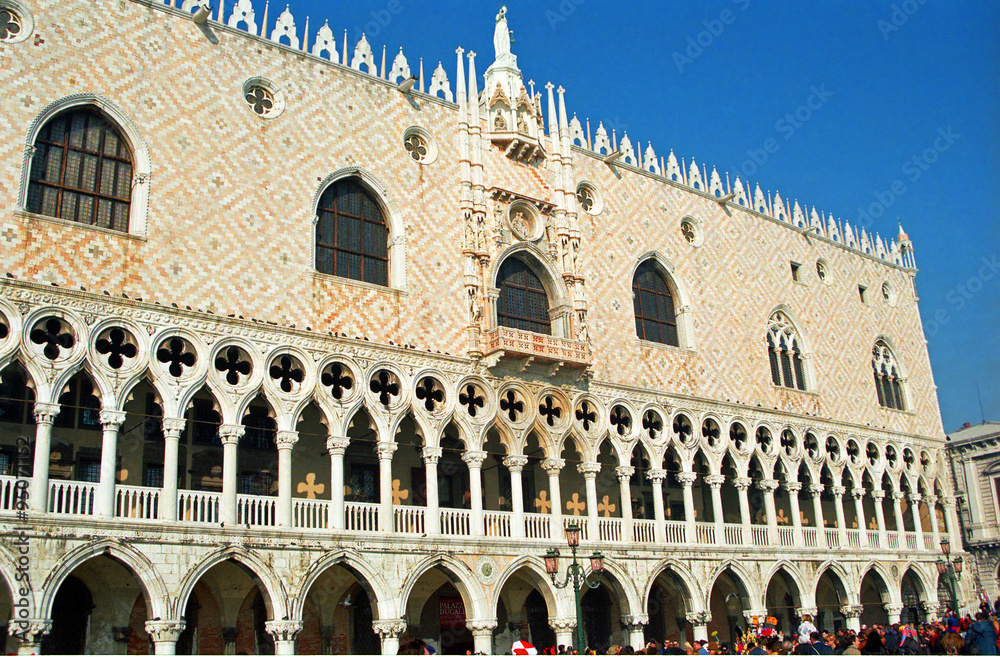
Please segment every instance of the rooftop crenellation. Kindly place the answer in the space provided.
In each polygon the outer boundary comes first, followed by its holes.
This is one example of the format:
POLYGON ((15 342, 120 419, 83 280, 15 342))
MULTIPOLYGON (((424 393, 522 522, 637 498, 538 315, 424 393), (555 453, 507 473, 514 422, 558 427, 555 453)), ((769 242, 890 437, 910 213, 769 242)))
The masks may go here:
MULTIPOLYGON (((901 226, 897 237, 887 239, 869 231, 867 226, 852 226, 850 222, 783 197, 780 192, 764 191, 759 184, 743 180, 738 174, 733 180, 727 171, 724 178, 716 168, 698 164, 695 158, 678 158, 671 149, 666 159, 658 155, 652 143, 631 138, 626 131, 619 137, 613 128, 610 136, 602 121, 592 133, 589 118, 583 124, 575 114, 567 126, 573 150, 607 161, 616 156, 612 165, 636 172, 713 197, 725 206, 736 207, 788 225, 791 229, 825 238, 836 245, 909 269, 916 269, 912 242, 901 226)), ((209 21, 271 42, 396 85, 410 77, 416 78, 413 90, 449 102, 457 102, 447 74, 440 60, 426 83, 422 57, 414 73, 401 47, 390 62, 386 46, 382 45, 380 63, 364 32, 350 51, 348 47, 348 30, 344 30, 340 42, 327 20, 312 36, 307 16, 301 32, 288 4, 270 24, 270 2, 265 0, 262 14, 257 15, 252 0, 229 0, 218 0, 218 8, 211 7, 209 0, 137 0, 149 4, 169 7, 193 14, 202 9, 210 10, 209 21)), ((493 66, 516 74, 516 83, 523 88, 513 55, 509 61, 495 62, 493 66)), ((487 83, 482 93, 492 92, 487 83)), ((551 121, 550 133, 557 123, 551 121)), ((531 98, 535 99, 533 81, 531 98)))

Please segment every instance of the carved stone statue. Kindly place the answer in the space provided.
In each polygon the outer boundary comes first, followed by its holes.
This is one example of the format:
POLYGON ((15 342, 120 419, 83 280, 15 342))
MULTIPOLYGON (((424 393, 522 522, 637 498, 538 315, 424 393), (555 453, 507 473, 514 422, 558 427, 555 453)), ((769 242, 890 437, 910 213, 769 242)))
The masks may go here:
POLYGON ((507 130, 507 123, 502 114, 502 111, 498 109, 495 116, 494 121, 494 128, 496 131, 503 132, 507 130))
POLYGON ((482 317, 482 305, 479 299, 478 291, 474 289, 469 289, 470 301, 470 323, 473 325, 479 325, 482 317))
POLYGON ((465 246, 470 249, 474 249, 476 245, 472 215, 466 214, 465 219, 465 246))
POLYGON ((518 238, 523 240, 528 238, 530 232, 526 221, 522 212, 518 211, 511 220, 511 225, 518 238))
POLYGON ((496 17, 496 23, 494 37, 494 44, 496 60, 500 60, 502 56, 511 54, 510 46, 511 42, 510 36, 511 32, 508 28, 506 17, 507 8, 503 5, 496 17))
POLYGON ((481 213, 476 213, 476 219, 477 247, 480 252, 486 252, 487 248, 487 228, 484 214, 480 212, 481 213))

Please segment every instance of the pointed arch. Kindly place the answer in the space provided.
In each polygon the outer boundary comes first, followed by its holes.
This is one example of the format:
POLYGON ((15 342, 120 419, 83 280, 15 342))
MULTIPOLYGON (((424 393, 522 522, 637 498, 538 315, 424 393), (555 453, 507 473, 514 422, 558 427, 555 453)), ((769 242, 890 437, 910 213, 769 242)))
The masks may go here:
POLYGON ((493 586, 493 591, 489 601, 490 616, 496 618, 501 594, 505 585, 518 571, 525 570, 531 574, 530 580, 543 597, 549 609, 550 617, 568 616, 575 613, 575 609, 568 608, 564 597, 558 595, 545 570, 543 561, 539 557, 529 556, 521 556, 506 566, 493 586))
POLYGON ((880 407, 895 410, 905 410, 910 407, 906 398, 906 377, 897 359, 892 342, 887 336, 879 336, 873 345, 871 365, 874 378, 877 398, 880 407))
POLYGON ((130 193, 127 202, 127 217, 125 227, 116 230, 145 238, 147 231, 147 218, 151 168, 148 146, 138 127, 125 112, 105 96, 90 92, 84 92, 63 97, 51 103, 35 116, 26 135, 18 206, 23 209, 34 212, 30 207, 29 191, 33 171, 46 155, 35 146, 52 121, 74 112, 90 112, 101 117, 113 127, 129 151, 130 169, 127 174, 130 193))
POLYGON ((272 619, 280 619, 288 616, 286 605, 287 595, 281 580, 272 569, 254 552, 245 548, 234 546, 230 546, 219 549, 203 558, 183 579, 170 618, 180 618, 187 607, 187 601, 198 581, 215 566, 228 560, 232 560, 247 570, 249 575, 259 584, 272 619))
POLYGON ((772 385, 805 391, 815 389, 806 362, 810 357, 803 335, 794 316, 786 306, 780 304, 768 315, 765 340, 767 346, 772 385))
POLYGON ((665 558, 652 569, 652 574, 647 580, 642 590, 641 609, 646 610, 653 588, 658 579, 665 574, 669 573, 675 581, 683 586, 688 597, 688 601, 691 606, 690 611, 697 612, 705 610, 704 601, 705 593, 698 584, 698 580, 688 567, 679 560, 672 558, 665 558))
POLYGON ((53 603, 60 587, 65 579, 80 566, 92 559, 102 556, 110 557, 125 567, 136 580, 140 583, 150 618, 171 618, 169 599, 166 586, 152 562, 143 554, 134 548, 112 539, 101 539, 79 547, 63 556, 49 573, 40 589, 42 593, 37 610, 40 618, 51 618, 53 603))
MULTIPOLYGON (((519 318, 512 309, 505 307, 505 299, 516 290, 525 292, 524 302, 538 303, 542 301, 539 292, 544 291, 547 306, 544 310, 549 319, 549 333, 556 337, 571 338, 569 317, 572 312, 572 301, 560 273, 552 269, 550 258, 537 245, 523 242, 508 247, 495 259, 489 276, 490 292, 497 295, 497 303, 493 305, 493 316, 489 318, 491 327, 508 326, 523 328, 516 322, 519 318), (542 288, 533 288, 535 280, 542 288)), ((536 309, 537 324, 542 328, 541 311, 536 309)), ((547 333, 526 327, 536 332, 547 333)))
POLYGON ((406 288, 405 231, 403 216, 389 189, 378 177, 361 167, 351 166, 342 168, 328 175, 319 185, 312 202, 314 230, 313 249, 313 262, 318 272, 401 290, 406 288), (366 208, 364 223, 370 225, 372 238, 379 230, 385 229, 385 247, 379 239, 375 249, 366 249, 359 236, 358 248, 346 257, 344 271, 336 260, 331 260, 332 270, 320 266, 328 248, 339 254, 342 245, 336 239, 321 243, 321 237, 334 237, 338 218, 345 215, 355 218, 363 216, 356 211, 366 208), (371 277, 363 276, 363 270, 352 276, 351 262, 359 258, 373 264, 377 261, 385 264, 371 277), (341 208, 332 202, 340 194, 348 195, 340 198, 350 207, 341 208), (332 224, 329 234, 323 233, 332 224))
POLYGON ((690 313, 690 295, 671 262, 661 251, 646 251, 635 260, 630 273, 636 329, 639 339, 693 350, 695 345, 690 313), (653 329, 655 325, 663 329, 651 337, 647 337, 647 328, 653 329))
POLYGON ((405 615, 407 606, 415 585, 423 575, 435 568, 439 568, 452 578, 452 583, 461 595, 466 606, 467 618, 489 618, 490 602, 485 590, 465 563, 453 556, 445 554, 431 555, 412 566, 408 575, 400 591, 399 598, 401 606, 400 613, 405 615))
POLYGON ((380 571, 369 563, 359 554, 352 550, 342 549, 326 553, 311 565, 302 578, 291 596, 288 612, 291 619, 295 620, 302 619, 306 600, 313 586, 326 571, 336 566, 344 567, 354 575, 370 597, 374 597, 373 611, 377 614, 375 620, 399 618, 401 612, 394 605, 395 600, 380 571))

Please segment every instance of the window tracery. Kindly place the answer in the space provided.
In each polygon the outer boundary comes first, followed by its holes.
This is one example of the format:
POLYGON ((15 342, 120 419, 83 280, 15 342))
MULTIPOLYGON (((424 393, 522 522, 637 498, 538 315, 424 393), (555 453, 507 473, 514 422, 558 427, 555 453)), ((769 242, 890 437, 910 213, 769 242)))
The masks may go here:
POLYGON ((794 326, 783 312, 775 312, 769 321, 767 336, 768 354, 773 385, 806 391, 806 385, 803 360, 799 336, 794 326))
POLYGON ((881 407, 897 410, 905 410, 901 379, 899 368, 894 355, 887 345, 882 339, 875 343, 872 352, 872 365, 875 385, 879 403, 881 407))
POLYGON ((633 281, 633 297, 636 332, 639 339, 674 346, 679 346, 676 315, 673 296, 666 281, 653 260, 647 260, 637 268, 633 281))
POLYGON ((319 272, 383 286, 388 285, 388 230, 381 207, 359 181, 353 178, 346 178, 334 182, 325 190, 318 203, 318 219, 316 231, 316 268, 319 272))
POLYGON ((520 259, 512 257, 504 261, 499 270, 497 284, 500 291, 497 304, 497 320, 499 325, 542 334, 551 334, 551 325, 548 296, 538 276, 520 259))

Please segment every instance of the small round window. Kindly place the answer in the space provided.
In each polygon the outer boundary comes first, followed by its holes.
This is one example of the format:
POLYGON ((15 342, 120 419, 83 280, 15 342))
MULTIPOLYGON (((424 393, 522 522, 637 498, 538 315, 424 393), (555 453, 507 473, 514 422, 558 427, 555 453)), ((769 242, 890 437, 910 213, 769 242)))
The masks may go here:
POLYGON ((587 182, 583 182, 578 185, 576 193, 578 203, 581 209, 586 213, 592 215, 597 215, 601 213, 603 209, 603 201, 595 186, 587 182))
POLYGON ((409 157, 420 164, 432 164, 437 158, 438 151, 435 140, 431 136, 426 130, 418 126, 413 126, 404 131, 403 138, 403 143, 404 149, 409 157))
POLYGON ((680 223, 680 234, 684 241, 692 246, 697 247, 701 245, 703 241, 701 230, 697 221, 690 217, 684 217, 680 223))
POLYGON ((21 3, 13 0, 0 0, 0 43, 17 43, 25 40, 33 33, 34 23, 31 14, 21 3))
POLYGON ((250 110, 259 117, 268 119, 277 117, 284 109, 283 97, 270 81, 260 78, 253 78, 244 83, 243 94, 244 100, 250 110))

